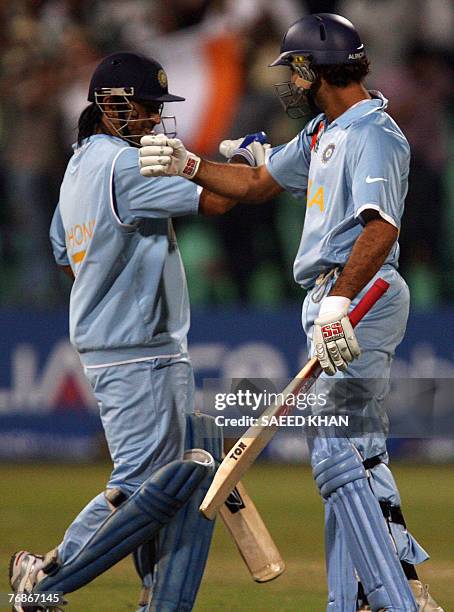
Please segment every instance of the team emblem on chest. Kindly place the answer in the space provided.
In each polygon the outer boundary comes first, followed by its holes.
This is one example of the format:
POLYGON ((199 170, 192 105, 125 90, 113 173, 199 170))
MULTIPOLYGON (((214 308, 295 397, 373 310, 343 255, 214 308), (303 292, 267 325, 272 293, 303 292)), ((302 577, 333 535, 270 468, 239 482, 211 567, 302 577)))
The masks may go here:
POLYGON ((331 158, 333 154, 335 149, 335 145, 334 143, 330 143, 323 151, 321 158, 322 163, 327 163, 331 158))

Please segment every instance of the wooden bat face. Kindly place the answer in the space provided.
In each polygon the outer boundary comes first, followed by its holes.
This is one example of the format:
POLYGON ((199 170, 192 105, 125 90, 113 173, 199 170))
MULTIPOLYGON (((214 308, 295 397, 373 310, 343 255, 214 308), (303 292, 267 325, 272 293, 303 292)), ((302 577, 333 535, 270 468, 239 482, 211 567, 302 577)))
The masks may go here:
POLYGON ((227 499, 225 503, 219 510, 219 514, 232 537, 253 578, 257 582, 265 582, 275 579, 285 571, 285 564, 271 536, 255 506, 240 481, 227 499))

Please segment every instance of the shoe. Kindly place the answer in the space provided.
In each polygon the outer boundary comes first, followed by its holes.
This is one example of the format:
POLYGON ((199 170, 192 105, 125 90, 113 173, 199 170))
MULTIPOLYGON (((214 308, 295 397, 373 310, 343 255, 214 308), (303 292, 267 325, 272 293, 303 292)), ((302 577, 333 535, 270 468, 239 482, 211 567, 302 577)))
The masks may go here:
MULTIPOLYGON (((418 606, 418 612, 444 612, 443 608, 438 605, 428 592, 428 585, 424 585, 420 580, 409 580, 409 584, 418 606)), ((358 609, 358 612, 366 612, 371 610, 370 605, 364 605, 358 609)))
MULTIPOLYGON (((43 563, 44 557, 40 555, 35 555, 27 551, 19 551, 11 557, 9 567, 9 577, 12 590, 15 594, 26 594, 31 593, 37 582, 36 576, 43 563), (39 562, 39 568, 35 567, 39 562)), ((62 608, 55 606, 52 607, 40 605, 34 606, 26 605, 24 606, 19 602, 13 604, 12 612, 63 612, 62 608)))
MULTIPOLYGON (((41 565, 44 556, 30 554, 28 551, 19 551, 10 558, 9 573, 10 584, 14 593, 18 594, 31 592, 36 583, 36 563, 39 561, 41 565)), ((20 603, 15 603, 12 608, 13 612, 26 612, 20 603)), ((32 609, 27 607, 27 612, 32 609)), ((39 608, 33 608, 34 611, 39 608)))
POLYGON ((444 612, 443 608, 437 604, 431 596, 428 591, 428 585, 424 585, 421 581, 417 580, 409 580, 409 584, 411 588, 413 594, 418 605, 419 612, 444 612))

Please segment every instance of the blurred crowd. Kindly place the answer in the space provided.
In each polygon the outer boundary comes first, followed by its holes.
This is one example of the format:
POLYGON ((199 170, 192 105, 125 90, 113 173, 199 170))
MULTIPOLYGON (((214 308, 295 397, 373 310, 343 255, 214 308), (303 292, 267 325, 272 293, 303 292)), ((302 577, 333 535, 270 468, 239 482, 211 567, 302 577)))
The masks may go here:
MULTIPOLYGON (((373 67, 367 86, 381 90, 390 100, 389 111, 409 138, 412 149, 411 181, 401 238, 401 269, 412 290, 414 306, 423 310, 454 299, 454 136, 454 37, 454 6, 452 0, 369 0, 308 1, 303 0, 43 0, 0 1, 0 305, 51 307, 66 302, 68 286, 54 265, 47 236, 62 177, 76 134, 77 118, 85 106, 89 77, 100 58, 115 50, 136 50, 161 60, 168 74, 171 91, 186 97, 186 102, 170 105, 165 110, 176 114, 179 134, 189 148, 216 160, 218 141, 265 129, 272 145, 290 140, 303 125, 285 116, 272 86, 287 76, 266 66, 277 54, 282 36, 288 26, 302 15, 313 12, 339 12, 353 21, 363 38, 373 67)), ((193 304, 214 305, 233 303, 273 306, 304 297, 292 279, 292 263, 299 241, 304 211, 290 196, 284 195, 264 206, 240 206, 219 219, 180 218, 175 226, 185 263, 193 304)))

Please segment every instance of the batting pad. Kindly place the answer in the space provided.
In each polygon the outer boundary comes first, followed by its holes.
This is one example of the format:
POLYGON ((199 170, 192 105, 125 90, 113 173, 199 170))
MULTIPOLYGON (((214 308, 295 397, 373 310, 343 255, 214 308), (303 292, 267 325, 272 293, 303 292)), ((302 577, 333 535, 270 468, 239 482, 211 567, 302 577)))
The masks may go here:
POLYGON ((366 472, 359 454, 351 443, 336 441, 340 447, 331 455, 317 463, 313 470, 315 480, 322 496, 331 503, 351 557, 373 611, 384 609, 390 612, 417 612, 417 606, 395 551, 378 502, 369 485, 366 472))
MULTIPOLYGON (((157 545, 157 562, 155 566, 151 603, 146 610, 152 612, 190 612, 193 608, 205 568, 214 529, 214 521, 209 521, 203 517, 199 511, 199 507, 212 481, 214 473, 207 477, 182 510, 169 525, 159 533, 157 545)), ((212 416, 189 414, 187 420, 185 448, 202 448, 212 454, 218 466, 222 456, 222 429, 217 426, 212 416)))
POLYGON ((339 526, 335 513, 332 506, 333 502, 332 499, 327 499, 325 503, 325 547, 328 587, 328 599, 327 612, 356 612, 358 584, 353 564, 346 543, 343 531, 339 526))
POLYGON ((170 463, 157 470, 136 492, 108 517, 73 561, 58 568, 54 574, 46 577, 34 588, 33 593, 59 592, 67 593, 74 591, 92 580, 132 552, 141 544, 153 538, 158 531, 171 520, 178 511, 190 498, 207 475, 214 471, 214 459, 205 452, 205 462, 177 460, 170 463))

